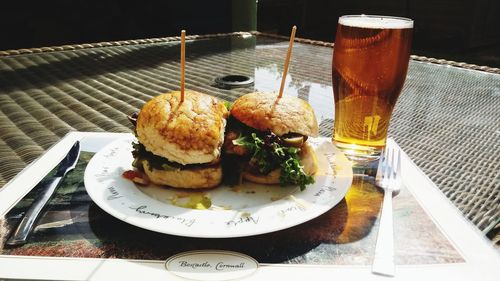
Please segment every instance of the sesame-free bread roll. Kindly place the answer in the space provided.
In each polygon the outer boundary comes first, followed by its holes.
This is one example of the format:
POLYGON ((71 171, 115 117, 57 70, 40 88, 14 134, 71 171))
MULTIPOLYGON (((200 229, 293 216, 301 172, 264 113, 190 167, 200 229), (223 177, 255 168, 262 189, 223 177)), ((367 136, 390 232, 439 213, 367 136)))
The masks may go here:
POLYGON ((279 136, 289 133, 297 133, 306 136, 310 136, 314 137, 318 135, 318 124, 312 108, 308 103, 301 99, 295 97, 284 95, 279 99, 277 99, 277 93, 266 93, 257 92, 244 95, 236 100, 232 106, 231 111, 231 115, 246 125, 260 131, 264 131, 269 130, 279 136))
POLYGON ((220 156, 221 148, 224 138, 224 130, 228 113, 225 105, 214 97, 194 91, 185 91, 185 100, 180 103, 180 91, 175 91, 169 93, 158 95, 146 103, 141 110, 137 119, 136 131, 139 142, 143 144, 146 149, 156 155, 166 158, 170 161, 179 163, 184 165, 189 164, 208 163, 217 160, 220 156))

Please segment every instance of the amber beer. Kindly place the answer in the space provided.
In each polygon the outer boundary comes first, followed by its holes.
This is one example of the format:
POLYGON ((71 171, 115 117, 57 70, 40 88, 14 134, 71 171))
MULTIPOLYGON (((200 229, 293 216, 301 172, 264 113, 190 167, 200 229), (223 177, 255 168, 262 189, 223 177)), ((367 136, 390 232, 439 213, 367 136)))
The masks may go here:
POLYGON ((409 61, 413 24, 412 20, 392 17, 359 15, 361 16, 340 16, 334 48, 332 72, 335 106, 335 118, 334 143, 352 158, 377 158, 381 150, 385 145, 389 123, 393 108, 404 84, 409 61))

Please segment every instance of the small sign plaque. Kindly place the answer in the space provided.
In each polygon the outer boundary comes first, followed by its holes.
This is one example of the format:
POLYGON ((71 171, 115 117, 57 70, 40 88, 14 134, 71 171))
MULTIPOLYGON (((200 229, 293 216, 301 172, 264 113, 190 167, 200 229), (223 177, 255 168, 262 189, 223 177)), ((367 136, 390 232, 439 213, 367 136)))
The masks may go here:
POLYGON ((252 274, 258 269, 259 265, 257 261, 251 257, 237 252, 214 250, 202 250, 198 251, 192 251, 180 253, 168 258, 165 264, 166 269, 171 273, 180 277, 195 280, 204 280, 208 281, 215 280, 230 280, 242 278, 252 274))

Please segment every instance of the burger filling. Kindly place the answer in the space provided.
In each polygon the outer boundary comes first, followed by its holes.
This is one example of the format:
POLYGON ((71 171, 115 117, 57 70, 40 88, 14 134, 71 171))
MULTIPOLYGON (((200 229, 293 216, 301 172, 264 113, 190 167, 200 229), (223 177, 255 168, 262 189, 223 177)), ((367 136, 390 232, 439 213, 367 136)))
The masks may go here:
POLYGON ((246 159, 244 166, 239 168, 254 174, 268 175, 272 170, 281 169, 279 180, 281 185, 286 185, 291 184, 300 186, 301 190, 305 189, 306 185, 314 183, 314 178, 310 175, 306 174, 303 167, 300 162, 300 155, 301 149, 308 137, 297 134, 288 134, 280 137, 269 131, 265 132, 260 132, 253 129, 230 117, 231 128, 226 135, 224 149, 226 154, 237 155, 246 159))

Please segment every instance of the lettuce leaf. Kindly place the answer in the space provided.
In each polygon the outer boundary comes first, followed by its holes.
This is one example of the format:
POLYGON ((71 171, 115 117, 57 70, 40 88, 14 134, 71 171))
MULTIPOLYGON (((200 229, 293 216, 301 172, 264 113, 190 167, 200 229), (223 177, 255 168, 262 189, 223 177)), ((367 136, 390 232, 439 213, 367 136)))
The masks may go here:
POLYGON ((241 136, 237 139, 233 140, 233 144, 243 146, 250 151, 251 157, 249 162, 250 166, 254 167, 262 174, 266 174, 279 167, 281 168, 280 181, 281 185, 293 184, 299 186, 301 190, 305 189, 306 185, 314 183, 314 178, 305 173, 301 164, 299 156, 300 148, 283 146, 280 138, 272 133, 269 133, 262 137, 258 137, 256 133, 252 133, 249 135, 241 136))

